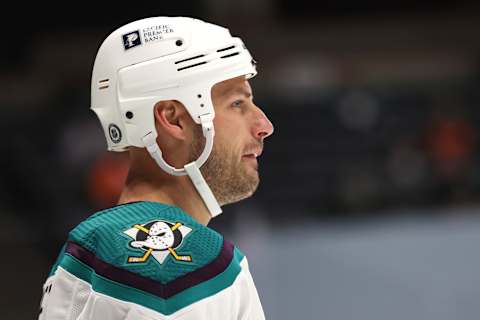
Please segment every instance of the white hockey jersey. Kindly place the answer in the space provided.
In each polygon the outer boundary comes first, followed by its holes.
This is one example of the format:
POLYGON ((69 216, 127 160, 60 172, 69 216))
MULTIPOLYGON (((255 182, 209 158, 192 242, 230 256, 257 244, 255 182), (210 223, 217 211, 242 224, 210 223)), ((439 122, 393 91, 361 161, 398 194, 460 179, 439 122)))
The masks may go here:
POLYGON ((136 202, 118 206, 96 213, 72 230, 44 285, 39 320, 111 320, 210 319, 249 319, 256 320, 265 318, 258 295, 248 268, 247 260, 238 248, 211 229, 199 224, 179 208, 153 202, 136 202))

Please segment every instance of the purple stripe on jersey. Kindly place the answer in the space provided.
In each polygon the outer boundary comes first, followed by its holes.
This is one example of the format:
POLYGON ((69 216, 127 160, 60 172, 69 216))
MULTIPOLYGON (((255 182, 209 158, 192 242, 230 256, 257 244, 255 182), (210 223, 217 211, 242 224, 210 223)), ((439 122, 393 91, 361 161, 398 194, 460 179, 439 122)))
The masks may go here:
POLYGON ((67 242, 66 252, 92 268, 97 274, 119 283, 123 284, 148 292, 164 299, 166 299, 184 290, 211 279, 224 271, 229 265, 233 258, 234 252, 234 247, 232 243, 224 240, 222 249, 217 257, 210 263, 194 271, 188 273, 183 276, 164 284, 113 265, 106 262, 97 257, 95 254, 76 243, 72 242, 67 242))

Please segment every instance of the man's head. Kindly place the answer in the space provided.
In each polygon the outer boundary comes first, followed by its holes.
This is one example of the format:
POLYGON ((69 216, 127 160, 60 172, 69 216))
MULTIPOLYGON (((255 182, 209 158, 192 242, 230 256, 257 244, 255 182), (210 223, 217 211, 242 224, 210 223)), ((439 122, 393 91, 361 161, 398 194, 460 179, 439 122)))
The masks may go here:
POLYGON ((261 111, 253 103, 251 90, 247 80, 256 74, 255 63, 242 41, 231 36, 227 29, 195 19, 178 17, 159 17, 135 21, 114 31, 102 44, 96 58, 92 78, 92 107, 102 122, 110 150, 123 151, 131 147, 145 148, 161 169, 174 176, 188 175, 213 217, 221 212, 217 202, 224 204, 233 202, 252 194, 258 184, 257 163, 254 154, 261 152, 264 137, 272 133, 272 125, 261 111))

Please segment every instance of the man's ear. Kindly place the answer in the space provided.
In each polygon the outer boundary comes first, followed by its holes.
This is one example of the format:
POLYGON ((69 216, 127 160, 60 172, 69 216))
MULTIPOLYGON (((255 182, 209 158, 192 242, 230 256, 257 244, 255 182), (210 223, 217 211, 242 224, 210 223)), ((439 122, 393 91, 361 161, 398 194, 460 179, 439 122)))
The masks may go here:
POLYGON ((182 103, 174 100, 169 100, 165 101, 160 101, 155 104, 154 109, 155 126, 160 136, 161 132, 163 137, 166 134, 180 140, 184 140, 186 138, 186 134, 185 129, 186 121, 185 116, 189 117, 189 115, 182 103))

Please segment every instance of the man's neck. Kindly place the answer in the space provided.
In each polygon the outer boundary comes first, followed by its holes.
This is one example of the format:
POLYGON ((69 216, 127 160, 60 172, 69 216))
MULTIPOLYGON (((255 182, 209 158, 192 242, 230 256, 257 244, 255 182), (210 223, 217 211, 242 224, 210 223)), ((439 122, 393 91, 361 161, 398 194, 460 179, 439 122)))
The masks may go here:
POLYGON ((208 224, 211 218, 207 208, 187 176, 177 177, 171 176, 165 177, 164 181, 153 183, 139 179, 133 179, 130 175, 120 197, 118 204, 122 204, 137 201, 150 201, 162 203, 179 207, 198 222, 204 225, 208 224))

